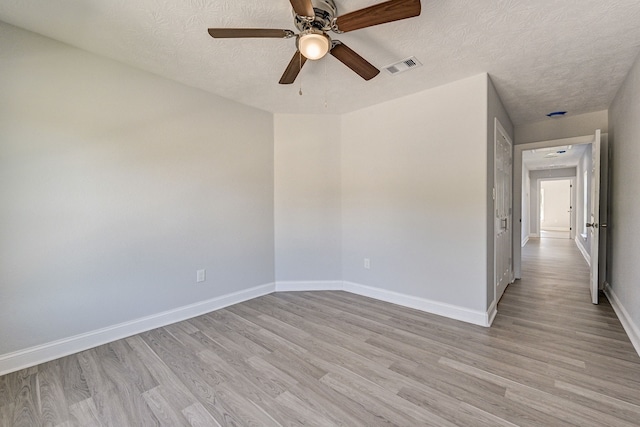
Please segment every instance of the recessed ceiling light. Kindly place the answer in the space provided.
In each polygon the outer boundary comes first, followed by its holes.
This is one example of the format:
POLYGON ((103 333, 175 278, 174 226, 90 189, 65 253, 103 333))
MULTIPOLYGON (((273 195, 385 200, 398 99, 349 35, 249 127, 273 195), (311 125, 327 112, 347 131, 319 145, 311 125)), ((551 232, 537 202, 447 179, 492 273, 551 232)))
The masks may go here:
POLYGON ((566 116, 567 111, 556 111, 554 112, 549 113, 545 116, 552 118, 556 118, 563 117, 565 114, 566 116))

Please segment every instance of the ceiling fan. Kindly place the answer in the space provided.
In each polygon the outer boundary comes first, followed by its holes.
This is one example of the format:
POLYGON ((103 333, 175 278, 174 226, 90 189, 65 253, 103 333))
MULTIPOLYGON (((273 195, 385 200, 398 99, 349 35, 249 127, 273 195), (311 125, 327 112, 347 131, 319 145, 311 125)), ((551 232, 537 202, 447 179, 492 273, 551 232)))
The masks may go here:
POLYGON ((296 35, 293 31, 286 29, 232 28, 209 28, 208 33, 215 38, 296 38, 297 50, 287 67, 279 82, 281 84, 293 84, 307 59, 317 60, 329 53, 367 81, 379 74, 379 70, 339 40, 332 40, 326 32, 331 31, 338 34, 420 15, 421 11, 420 0, 391 0, 339 16, 334 0, 290 0, 293 9, 295 26, 301 32, 296 35))

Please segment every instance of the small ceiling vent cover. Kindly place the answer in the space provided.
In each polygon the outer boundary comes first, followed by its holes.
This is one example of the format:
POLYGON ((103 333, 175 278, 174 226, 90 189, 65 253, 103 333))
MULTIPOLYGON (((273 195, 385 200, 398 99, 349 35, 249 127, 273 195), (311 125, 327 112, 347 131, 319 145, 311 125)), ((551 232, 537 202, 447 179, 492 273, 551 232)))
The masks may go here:
POLYGON ((423 65, 416 57, 413 56, 395 63, 388 66, 384 67, 387 72, 392 75, 396 75, 409 70, 415 68, 419 67, 423 65))

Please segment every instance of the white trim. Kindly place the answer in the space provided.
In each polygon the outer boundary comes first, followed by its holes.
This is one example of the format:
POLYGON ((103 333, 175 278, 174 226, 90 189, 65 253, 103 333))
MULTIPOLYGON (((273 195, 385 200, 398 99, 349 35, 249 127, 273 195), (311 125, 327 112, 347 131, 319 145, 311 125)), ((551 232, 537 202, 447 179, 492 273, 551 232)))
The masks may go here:
POLYGON ((540 238, 540 234, 538 233, 532 233, 527 237, 532 238, 540 238))
POLYGON ((631 317, 620 301, 609 283, 605 282, 604 287, 604 292, 612 306, 638 355, 640 355, 640 327, 634 323, 631 317))
POLYGON ((486 327, 491 325, 497 313, 495 300, 486 312, 478 311, 379 288, 372 287, 351 282, 335 281, 281 281, 255 287, 141 318, 14 352, 0 355, 0 376, 43 363, 114 341, 201 315, 235 304, 275 292, 296 291, 318 291, 341 290, 434 314, 486 327))
POLYGON ((275 283, 269 283, 174 309, 126 322, 81 334, 10 353, 0 355, 0 376, 5 374, 53 360, 140 333, 201 315, 235 304, 275 292, 275 283))
POLYGON ((575 239, 574 239, 577 246, 580 251, 585 259, 588 265, 591 266, 591 258, 589 254, 583 245, 578 236, 577 235, 575 239))
POLYGON ((541 227, 541 231, 555 231, 568 232, 572 231, 569 229, 572 227, 560 227, 544 226, 546 227, 541 227))
POLYGON ((528 235, 522 240, 521 245, 521 247, 523 247, 528 243, 530 236, 528 235))
POLYGON ((418 310, 486 327, 490 326, 490 316, 488 311, 484 312, 430 300, 424 298, 403 294, 388 290, 382 289, 345 281, 344 286, 345 291, 364 296, 418 310))
POLYGON ((497 301, 494 300, 491 304, 487 312, 487 325, 481 325, 484 326, 491 326, 497 314, 497 301))
POLYGON ((433 314, 439 315, 466 322, 487 327, 490 326, 497 313, 495 300, 491 305, 490 309, 485 313, 461 307, 425 299, 384 289, 372 287, 351 282, 335 281, 281 281, 276 283, 276 292, 297 291, 314 291, 341 290, 355 294, 364 296, 433 314))
POLYGON ((344 286, 342 281, 276 281, 275 288, 276 292, 301 291, 318 291, 339 290, 343 290, 344 286))

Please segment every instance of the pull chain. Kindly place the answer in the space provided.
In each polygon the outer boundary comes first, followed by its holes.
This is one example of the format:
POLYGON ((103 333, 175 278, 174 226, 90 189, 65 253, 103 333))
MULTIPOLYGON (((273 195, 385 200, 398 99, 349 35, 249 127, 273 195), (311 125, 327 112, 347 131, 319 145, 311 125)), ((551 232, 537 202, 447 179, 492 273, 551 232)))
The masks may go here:
MULTIPOLYGON (((302 65, 302 54, 300 53, 298 53, 299 61, 299 72, 301 71, 302 65)), ((301 96, 303 95, 302 86, 302 79, 299 79, 300 85, 299 91, 299 95, 301 96)))
POLYGON ((324 108, 326 109, 328 108, 328 104, 327 95, 328 90, 327 67, 327 61, 325 61, 324 64, 324 108))

